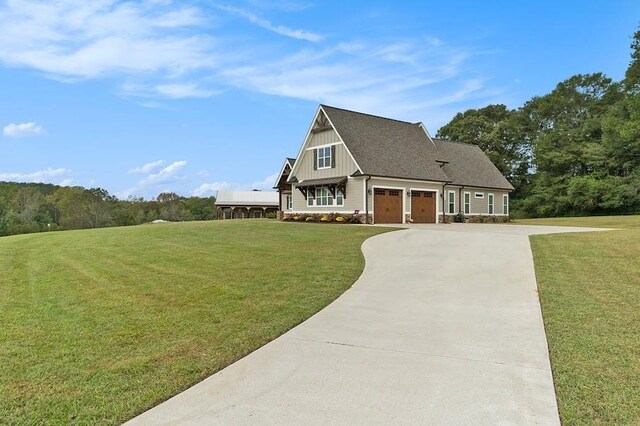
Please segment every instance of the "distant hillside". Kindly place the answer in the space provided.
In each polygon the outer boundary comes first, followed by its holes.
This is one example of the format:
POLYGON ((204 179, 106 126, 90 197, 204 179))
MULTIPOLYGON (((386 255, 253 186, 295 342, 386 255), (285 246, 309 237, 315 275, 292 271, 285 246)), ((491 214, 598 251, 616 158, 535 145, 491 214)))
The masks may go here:
POLYGON ((54 230, 90 228, 133 225, 160 219, 174 221, 197 220, 209 220, 215 218, 214 197, 182 197, 174 193, 161 193, 154 201, 146 201, 141 198, 131 198, 127 200, 120 200, 102 188, 64 187, 52 184, 34 183, 0 182, 0 236, 54 230))

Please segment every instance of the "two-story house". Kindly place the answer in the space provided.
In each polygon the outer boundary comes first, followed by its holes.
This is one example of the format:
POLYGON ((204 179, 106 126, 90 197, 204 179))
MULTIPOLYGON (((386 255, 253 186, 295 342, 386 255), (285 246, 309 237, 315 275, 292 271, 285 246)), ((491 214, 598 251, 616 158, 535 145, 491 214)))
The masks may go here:
POLYGON ((320 105, 296 158, 286 158, 275 187, 280 192, 280 208, 282 213, 334 213, 351 214, 358 212, 370 223, 435 223, 461 212, 466 216, 507 216, 509 211, 509 194, 513 187, 478 146, 431 138, 423 123, 413 123, 320 105))

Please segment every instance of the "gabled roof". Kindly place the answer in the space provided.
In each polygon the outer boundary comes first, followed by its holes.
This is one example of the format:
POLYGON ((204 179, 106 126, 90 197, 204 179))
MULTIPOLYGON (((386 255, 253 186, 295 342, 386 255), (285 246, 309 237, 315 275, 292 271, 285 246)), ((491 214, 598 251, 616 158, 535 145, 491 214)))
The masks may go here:
POLYGON ((513 190, 514 188, 479 147, 475 145, 438 139, 433 139, 440 152, 440 156, 448 162, 442 168, 449 178, 450 182, 460 185, 513 190))
POLYGON ((232 206, 236 205, 241 206, 279 206, 279 196, 278 192, 270 191, 218 191, 216 198, 215 205, 221 205, 232 206))
POLYGON ((514 189, 478 146, 431 139, 422 123, 413 123, 351 111, 321 104, 320 110, 324 112, 332 125, 359 166, 362 174, 377 176, 446 182, 463 185, 504 189, 514 189))
POLYGON ((293 167, 295 163, 295 158, 286 157, 280 172, 276 180, 275 184, 273 188, 278 189, 284 188, 287 179, 284 179, 289 176, 289 174, 293 167))

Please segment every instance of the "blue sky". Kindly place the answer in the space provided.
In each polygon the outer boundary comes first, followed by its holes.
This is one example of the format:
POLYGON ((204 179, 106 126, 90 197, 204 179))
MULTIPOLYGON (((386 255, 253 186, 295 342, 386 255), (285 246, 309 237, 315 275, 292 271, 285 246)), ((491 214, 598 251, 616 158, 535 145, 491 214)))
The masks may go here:
POLYGON ((518 2, 496 1, 417 2, 337 1, 184 1, 155 0, 136 2, 66 0, 55 2, 12 0, 0 3, 0 180, 33 181, 104 188, 122 198, 132 195, 150 198, 162 191, 175 191, 182 195, 214 195, 217 189, 270 189, 285 156, 295 156, 319 102, 425 124, 433 134, 459 111, 496 102, 515 108, 531 97, 549 92, 558 82, 574 74, 602 71, 614 79, 621 79, 628 64, 630 38, 640 22, 640 3, 629 1, 554 1, 518 2))

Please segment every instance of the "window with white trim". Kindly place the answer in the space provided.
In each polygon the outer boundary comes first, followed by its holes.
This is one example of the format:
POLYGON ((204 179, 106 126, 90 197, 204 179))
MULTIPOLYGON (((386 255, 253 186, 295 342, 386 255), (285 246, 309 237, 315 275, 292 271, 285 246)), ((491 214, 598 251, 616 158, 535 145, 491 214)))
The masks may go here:
POLYGON ((471 195, 469 192, 465 192, 464 195, 464 214, 470 214, 470 199, 471 195))
POLYGON ((507 194, 503 194, 503 214, 508 215, 509 213, 509 198, 507 194))
POLYGON ((331 145, 326 147, 317 148, 317 169, 323 169, 331 167, 331 145))
POLYGON ((292 210, 292 195, 287 195, 286 198, 286 209, 288 210, 292 210))
POLYGON ((316 206, 329 206, 333 205, 333 198, 328 188, 326 187, 317 187, 315 191, 315 198, 316 206))
POLYGON ((449 191, 448 194, 448 213, 453 214, 455 214, 455 192, 453 191, 449 191))
POLYGON ((492 215, 493 213, 494 215, 494 194, 488 194, 488 214, 492 215))
POLYGON ((475 198, 484 198, 484 193, 480 192, 475 192, 475 198))
POLYGON ((336 189, 335 194, 337 195, 334 197, 328 187, 324 186, 322 187, 315 187, 315 199, 311 196, 312 191, 308 191, 307 205, 311 207, 312 206, 344 206, 344 195, 342 191, 336 189))

